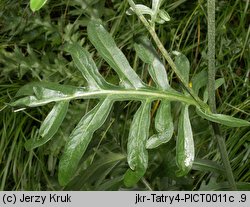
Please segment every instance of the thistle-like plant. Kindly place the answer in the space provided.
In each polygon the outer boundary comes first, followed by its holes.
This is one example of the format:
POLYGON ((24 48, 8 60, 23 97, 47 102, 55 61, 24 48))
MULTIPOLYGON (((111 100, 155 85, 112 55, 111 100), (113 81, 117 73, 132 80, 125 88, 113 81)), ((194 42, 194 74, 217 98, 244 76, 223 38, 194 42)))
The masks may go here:
MULTIPOLYGON (((196 108, 197 114, 208 120, 232 127, 250 126, 250 122, 225 115, 212 113, 206 103, 207 100, 205 91, 204 101, 198 98, 199 89, 205 85, 205 80, 198 77, 204 77, 204 71, 192 80, 193 88, 189 88, 189 75, 190 65, 188 60, 184 55, 179 52, 175 52, 175 59, 174 66, 183 88, 182 93, 172 88, 169 84, 167 74, 164 66, 159 55, 149 39, 143 36, 137 39, 135 45, 135 49, 139 57, 148 67, 149 73, 156 86, 150 86, 143 82, 132 68, 122 51, 117 47, 112 37, 98 20, 90 20, 87 30, 89 39, 100 55, 115 71, 119 77, 120 81, 119 85, 113 85, 107 82, 99 72, 97 67, 89 52, 76 43, 67 44, 64 50, 70 53, 76 66, 86 80, 88 85, 87 87, 79 87, 63 85, 54 83, 42 82, 31 83, 22 87, 16 95, 17 100, 11 103, 12 106, 36 107, 54 102, 54 106, 43 122, 39 131, 41 138, 37 140, 28 140, 25 145, 27 150, 31 150, 44 144, 49 141, 58 130, 66 114, 70 101, 76 99, 98 99, 99 103, 94 108, 84 115, 70 135, 65 146, 65 148, 59 164, 59 183, 63 186, 67 185, 74 175, 80 160, 87 148, 95 131, 100 128, 107 118, 115 101, 141 101, 140 106, 134 116, 129 131, 127 147, 127 159, 129 167, 124 176, 124 183, 128 186, 132 186, 139 181, 146 171, 148 166, 148 150, 168 142, 172 138, 174 129, 171 113, 171 102, 176 101, 181 102, 181 111, 179 116, 177 137, 176 142, 176 159, 178 168, 177 175, 180 176, 186 175, 190 170, 192 166, 194 158, 194 145, 191 126, 189 118, 188 108, 191 104, 196 108), (150 116, 152 101, 160 101, 154 121, 154 126, 157 133, 149 137, 149 131, 151 115, 150 116)), ((158 15, 159 9, 160 1, 153 1, 153 4, 150 23, 153 29, 155 22, 160 22, 159 17, 166 20, 166 15, 158 15)), ((129 11, 135 11, 142 8, 136 6, 129 11)))

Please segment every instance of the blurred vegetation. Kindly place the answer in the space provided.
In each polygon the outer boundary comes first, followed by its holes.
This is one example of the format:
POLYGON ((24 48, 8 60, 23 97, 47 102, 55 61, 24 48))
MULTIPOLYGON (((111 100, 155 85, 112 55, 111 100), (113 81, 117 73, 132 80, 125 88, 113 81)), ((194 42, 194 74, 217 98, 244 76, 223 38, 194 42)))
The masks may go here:
MULTIPOLYGON (((30 108, 23 111, 15 111, 7 105, 14 97, 18 89, 23 85, 32 81, 48 81, 79 86, 85 85, 85 81, 73 64, 70 56, 62 49, 64 44, 68 42, 78 42, 92 52, 96 62, 102 74, 109 82, 117 83, 118 79, 106 63, 96 54, 94 49, 87 39, 86 26, 91 16, 100 17, 115 39, 118 45, 123 51, 133 67, 144 80, 149 83, 147 70, 139 60, 133 48, 134 38, 140 34, 147 34, 146 30, 135 16, 126 16, 128 5, 127 1, 108 0, 73 0, 49 1, 40 11, 33 13, 29 8, 29 1, 25 0, 12 1, 8 0, 1 0, 0 5, 0 190, 127 190, 123 183, 123 176, 127 168, 126 155, 126 149, 127 137, 132 118, 138 103, 134 102, 116 103, 108 120, 94 135, 94 138, 81 162, 75 179, 63 189, 59 185, 57 179, 58 162, 65 143, 66 138, 80 119, 97 102, 93 101, 77 101, 71 102, 71 106, 60 130, 50 142, 30 152, 25 151, 24 144, 26 140, 37 137, 40 124, 51 107, 47 106, 36 108, 30 108)), ((221 0, 216 3, 216 60, 217 78, 223 78, 224 82, 216 92, 218 112, 244 119, 250 121, 250 86, 249 82, 250 74, 250 16, 249 0, 221 0)), ((175 174, 176 167, 175 158, 175 135, 169 143, 150 151, 149 156, 149 167, 145 176, 132 190, 227 190, 229 185, 226 179, 217 145, 208 122, 197 116, 191 107, 192 123, 195 143, 196 159, 193 169, 189 175, 178 179, 175 174)), ((171 21, 156 28, 159 37, 169 51, 177 50, 185 54, 191 62, 191 77, 207 67, 207 23, 206 0, 189 1, 185 0, 168 0, 164 2, 163 7, 171 16, 171 21)), ((237 186, 239 190, 250 190, 250 127, 236 129, 223 127, 223 136, 225 137, 230 160, 237 186)), ((171 85, 178 88, 178 80, 166 64, 171 85)), ((179 104, 173 103, 173 117, 178 117, 180 110, 179 104)), ((140 2, 150 6, 151 2, 142 0, 140 2)))

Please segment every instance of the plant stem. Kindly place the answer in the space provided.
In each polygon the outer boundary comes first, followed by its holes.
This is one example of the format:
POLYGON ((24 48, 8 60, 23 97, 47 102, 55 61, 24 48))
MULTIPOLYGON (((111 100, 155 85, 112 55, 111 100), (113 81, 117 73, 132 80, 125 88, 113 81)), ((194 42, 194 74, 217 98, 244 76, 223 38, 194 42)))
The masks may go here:
MULTIPOLYGON (((208 11, 208 100, 212 113, 216 113, 216 109, 215 90, 215 73, 216 75, 215 66, 215 0, 209 0, 207 1, 208 11)), ((216 123, 212 123, 215 138, 217 139, 220 152, 224 167, 225 167, 227 177, 232 189, 233 190, 237 190, 237 189, 232 170, 228 156, 225 140, 221 133, 219 125, 216 123)))
POLYGON ((215 113, 216 113, 216 109, 215 90, 215 45, 215 0, 209 0, 207 1, 208 7, 208 95, 209 97, 208 102, 212 112, 215 113))
POLYGON ((174 62, 170 56, 168 52, 164 47, 156 33, 154 29, 136 7, 135 2, 134 4, 133 0, 128 0, 128 1, 130 5, 141 21, 147 29, 151 35, 156 44, 158 48, 161 52, 163 56, 167 61, 170 66, 177 76, 178 78, 185 87, 185 88, 188 92, 201 107, 203 108, 204 104, 200 99, 193 91, 186 82, 182 76, 180 71, 177 68, 174 62))
MULTIPOLYGON (((216 113, 215 89, 215 0, 208 0, 208 54, 209 58, 208 65, 208 87, 209 105, 213 113, 216 113)), ((151 35, 161 53, 184 86, 188 92, 199 105, 204 109, 205 105, 200 99, 193 91, 188 85, 185 81, 177 67, 167 51, 164 47, 157 35, 154 29, 136 7, 136 6, 133 0, 127 0, 132 8, 151 35)), ((230 163, 228 156, 224 137, 221 134, 219 125, 215 123, 212 123, 214 134, 218 142, 219 148, 229 183, 230 183, 233 191, 237 189, 230 163)))
POLYGON ((119 101, 131 100, 135 100, 139 101, 148 99, 152 100, 161 100, 178 101, 183 102, 187 104, 192 105, 199 107, 197 103, 192 97, 184 95, 176 91, 172 90, 163 91, 139 89, 137 90, 126 90, 128 89, 123 90, 119 89, 99 90, 90 91, 92 90, 85 90, 81 88, 77 89, 74 94, 65 95, 48 97, 44 99, 37 100, 36 98, 32 96, 24 98, 22 98, 11 104, 13 106, 23 105, 31 107, 35 107, 44 105, 50 103, 50 102, 67 101, 79 99, 99 99, 108 97, 114 100, 119 101))
POLYGON ((237 190, 237 188, 234 177, 230 163, 228 156, 225 140, 223 136, 221 134, 220 128, 218 124, 213 122, 212 121, 213 132, 214 130, 214 135, 217 140, 220 152, 222 161, 226 172, 225 171, 228 180, 231 186, 232 191, 233 190, 237 190))

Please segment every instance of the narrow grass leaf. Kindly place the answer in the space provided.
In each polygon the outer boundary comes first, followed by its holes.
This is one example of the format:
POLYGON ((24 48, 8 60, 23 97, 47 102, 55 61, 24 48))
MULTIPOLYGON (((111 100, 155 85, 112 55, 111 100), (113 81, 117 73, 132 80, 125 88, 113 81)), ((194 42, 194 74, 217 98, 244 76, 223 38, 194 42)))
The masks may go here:
POLYGON ((183 105, 181 111, 181 113, 179 117, 178 132, 176 144, 176 159, 177 165, 179 169, 176 173, 177 176, 183 176, 187 174, 191 169, 193 164, 194 158, 194 152, 195 154, 194 146, 193 135, 189 117, 188 107, 190 106, 186 105, 183 105))
POLYGON ((72 132, 69 138, 68 142, 65 147, 65 150, 60 160, 59 167, 59 181, 60 185, 65 186, 71 179, 74 175, 75 171, 77 170, 78 164, 92 138, 93 134, 105 121, 110 112, 111 108, 113 104, 113 100, 107 98, 102 101, 83 117, 75 128, 72 132))
POLYGON ((88 51, 80 46, 79 44, 75 43, 73 44, 69 44, 65 46, 65 50, 69 52, 71 55, 77 67, 80 71, 86 80, 87 80, 88 84, 89 87, 95 89, 102 89, 107 88, 109 84, 106 82, 99 72, 97 67, 95 63, 91 57, 88 51))
POLYGON ((245 120, 236 118, 231 116, 220 114, 206 113, 202 111, 198 108, 196 108, 197 114, 203 118, 204 118, 210 121, 214 122, 231 127, 239 127, 250 126, 250 122, 249 122, 245 120))
POLYGON ((68 109, 69 102, 65 101, 61 101, 61 102, 56 103, 52 110, 50 112, 45 119, 42 124, 39 130, 39 133, 41 137, 40 139, 36 140, 31 139, 26 142, 25 144, 25 148, 29 151, 44 144, 50 140, 55 134, 57 132, 65 117, 68 109))
POLYGON ((146 140, 148 139, 150 122, 150 117, 151 103, 147 101, 141 103, 141 105, 134 116, 130 129, 128 140, 127 148, 127 152, 128 156, 127 158, 130 169, 127 170, 124 177, 124 184, 129 187, 132 186, 137 183, 144 174, 146 171, 148 164, 148 153, 145 146, 146 144, 146 140))
POLYGON ((41 9, 45 4, 47 1, 48 0, 30 0, 30 7, 33 12, 34 12, 41 9))
MULTIPOLYGON (((217 90, 220 86, 224 84, 225 82, 224 78, 218 78, 220 79, 216 79, 215 82, 215 90, 217 90)), ((203 97, 204 102, 207 102, 208 100, 208 90, 206 87, 206 90, 204 92, 204 99, 203 97)))
POLYGON ((194 170, 205 171, 212 172, 224 175, 225 173, 225 168, 222 166, 218 164, 214 161, 202 159, 195 158, 193 164, 192 169, 194 170))
POLYGON ((131 67, 128 61, 125 56, 122 52, 116 45, 114 40, 112 37, 99 22, 93 20, 91 21, 90 21, 87 28, 88 34, 88 36, 91 42, 95 47, 98 51, 99 53, 105 60, 117 73, 118 74, 121 81, 121 85, 122 85, 128 88, 141 88, 145 86, 139 77, 131 67))

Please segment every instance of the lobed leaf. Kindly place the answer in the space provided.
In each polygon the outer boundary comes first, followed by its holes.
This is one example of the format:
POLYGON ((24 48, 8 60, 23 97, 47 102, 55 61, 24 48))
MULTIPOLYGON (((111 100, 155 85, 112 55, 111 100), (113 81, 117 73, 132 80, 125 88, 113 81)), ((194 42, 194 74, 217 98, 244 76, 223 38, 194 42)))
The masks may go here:
POLYGON ((157 13, 161 5, 162 1, 163 0, 152 0, 152 10, 157 13))
MULTIPOLYGON (((176 159, 177 165, 179 169, 176 173, 177 176, 183 176, 187 174, 191 169, 193 164, 194 158, 194 144, 192 131, 191 124, 190 122, 188 109, 189 105, 182 105, 181 113, 179 117, 178 130, 178 132, 176 144, 176 159)), ((190 63, 187 57, 183 54, 179 52, 175 51, 174 52, 175 56, 176 54, 175 62, 176 66, 182 75, 183 78, 186 84, 189 84, 190 63)), ((186 93, 186 91, 183 92, 186 93)))
POLYGON ((134 44, 135 49, 137 53, 141 60, 150 65, 149 70, 150 75, 156 84, 159 89, 168 89, 170 88, 167 75, 164 64, 163 64, 158 55, 155 49, 148 38, 144 36, 137 39, 137 43, 134 44))
POLYGON ((41 137, 40 139, 36 140, 31 139, 29 140, 25 143, 25 147, 28 151, 40 146, 44 144, 50 140, 55 134, 58 130, 66 115, 68 108, 69 102, 67 101, 63 101, 56 103, 53 108, 47 116, 43 122, 39 130, 39 133, 41 137))
POLYGON ((170 140, 173 135, 174 129, 172 117, 171 112, 171 103, 168 101, 162 101, 157 111, 155 119, 155 129, 157 130, 157 134, 152 135, 147 141, 146 146, 147 149, 152 149, 157 147, 161 145, 162 144, 166 143, 170 140))
POLYGON ((191 83, 192 81, 192 85, 193 91, 196 92, 194 93, 198 95, 200 89, 205 86, 207 85, 208 75, 206 70, 202 70, 202 71, 198 73, 192 78, 191 83))
POLYGON ((34 87, 39 87, 55 91, 57 91, 63 94, 73 94, 80 88, 73 86, 67 85, 63 85, 55 83, 42 81, 40 82, 32 82, 25 85, 20 88, 15 96, 16 97, 27 96, 31 96, 35 94, 34 91, 34 87))
POLYGON ((128 155, 127 158, 130 169, 127 170, 124 177, 124 182, 127 187, 132 186, 139 181, 146 171, 148 164, 148 153, 145 147, 147 138, 149 134, 150 118, 151 102, 147 101, 144 101, 139 108, 135 114, 131 125, 128 139, 127 150, 128 155))
POLYGON ((161 23, 162 24, 168 21, 170 21, 171 18, 169 14, 167 14, 169 13, 164 10, 160 10, 158 15, 159 15, 157 22, 157 23, 161 23))
POLYGON ((87 30, 89 39, 98 51, 99 53, 110 66, 115 70, 119 77, 121 81, 121 84, 127 88, 140 88, 144 87, 144 84, 135 72, 131 67, 128 61, 125 56, 122 52, 116 45, 114 40, 112 37, 99 22, 93 20, 89 22, 87 30))
POLYGON ((15 97, 27 96, 14 101, 9 105, 14 106, 27 106, 32 107, 41 106, 51 102, 70 100, 79 95, 79 93, 82 93, 88 91, 84 88, 65 85, 62 85, 54 83, 42 82, 33 82, 31 83, 26 85, 22 87, 21 88, 17 93, 15 97))
POLYGON ((75 44, 69 44, 65 46, 65 50, 69 52, 70 53, 72 57, 74 62, 79 70, 87 81, 88 82, 88 86, 93 89, 103 89, 108 87, 109 85, 101 75, 98 70, 95 63, 91 57, 88 51, 81 47, 78 43, 73 43, 75 44))
POLYGON ((108 98, 108 97, 102 101, 84 116, 72 132, 66 145, 65 150, 60 160, 59 167, 59 181, 60 185, 65 186, 70 181, 74 174, 77 169, 78 164, 92 138, 93 134, 105 121, 110 112, 111 108, 113 104, 113 100, 108 98))
POLYGON ((195 151, 194 148, 194 144, 192 130, 189 117, 188 109, 189 105, 183 105, 181 111, 179 118, 178 128, 178 132, 176 144, 176 159, 177 165, 179 169, 176 173, 177 176, 183 176, 187 174, 191 169, 193 164, 195 151))
POLYGON ((178 101, 184 102, 188 104, 197 106, 197 103, 190 97, 182 94, 178 92, 171 88, 167 90, 156 90, 153 88, 133 89, 127 89, 116 87, 111 88, 103 90, 92 90, 81 87, 75 87, 74 93, 70 93, 68 94, 63 91, 56 91, 45 88, 40 87, 33 87, 33 91, 34 95, 28 96, 17 100, 9 104, 14 107, 17 106, 27 106, 32 107, 41 106, 53 102, 64 101, 68 100, 68 101, 76 99, 91 99, 95 98, 102 99, 108 96, 112 97, 115 100, 120 101, 131 100, 135 100, 139 101, 148 99, 152 100, 159 100, 178 101), (38 95, 39 97, 35 96, 38 95))
POLYGON ((159 9, 161 5, 161 0, 152 0, 152 8, 153 14, 151 16, 151 20, 150 22, 154 25, 157 19, 158 13, 159 13, 159 9))
POLYGON ((239 127, 250 126, 250 122, 249 122, 245 120, 236 118, 231 116, 220 114, 214 114, 210 112, 211 113, 202 111, 198 108, 196 108, 196 110, 197 114, 203 118, 208 120, 214 122, 225 125, 231 127, 239 127))
POLYGON ((187 85, 189 83, 189 79, 190 67, 190 63, 187 57, 183 54, 179 52, 176 51, 172 52, 176 55, 175 60, 175 64, 177 68, 180 72, 183 78, 187 85))
POLYGON ((47 1, 48 0, 30 0, 30 7, 33 12, 34 12, 40 9, 44 6, 47 1))
MULTIPOLYGON (((150 16, 150 20, 148 20, 150 23, 154 25, 155 23, 156 22, 160 24, 162 24, 166 22, 166 21, 170 21, 170 17, 168 13, 164 10, 159 10, 162 0, 153 0, 152 3, 152 9, 144 5, 140 4, 136 4, 135 7, 138 12, 142 15, 148 15, 150 16)), ((127 15, 131 15, 136 13, 135 12, 133 8, 131 6, 126 12, 127 15)))
MULTIPOLYGON (((138 11, 142 14, 144 15, 145 14, 152 16, 153 14, 153 13, 152 9, 144 5, 140 4, 136 4, 135 6, 138 11)), ((130 7, 126 12, 127 15, 133 15, 135 13, 132 7, 130 7)))
MULTIPOLYGON (((135 45, 135 49, 138 55, 145 63, 149 64, 149 73, 159 89, 166 90, 170 89, 167 74, 164 65, 161 61, 155 49, 148 38, 144 37, 140 37, 135 45)), ((146 148, 151 149, 157 147, 162 144, 168 142, 171 138, 173 134, 173 130, 174 130, 171 112, 171 103, 165 100, 161 102, 161 103, 156 113, 155 123, 155 127, 158 133, 150 137, 147 141, 146 148)))

